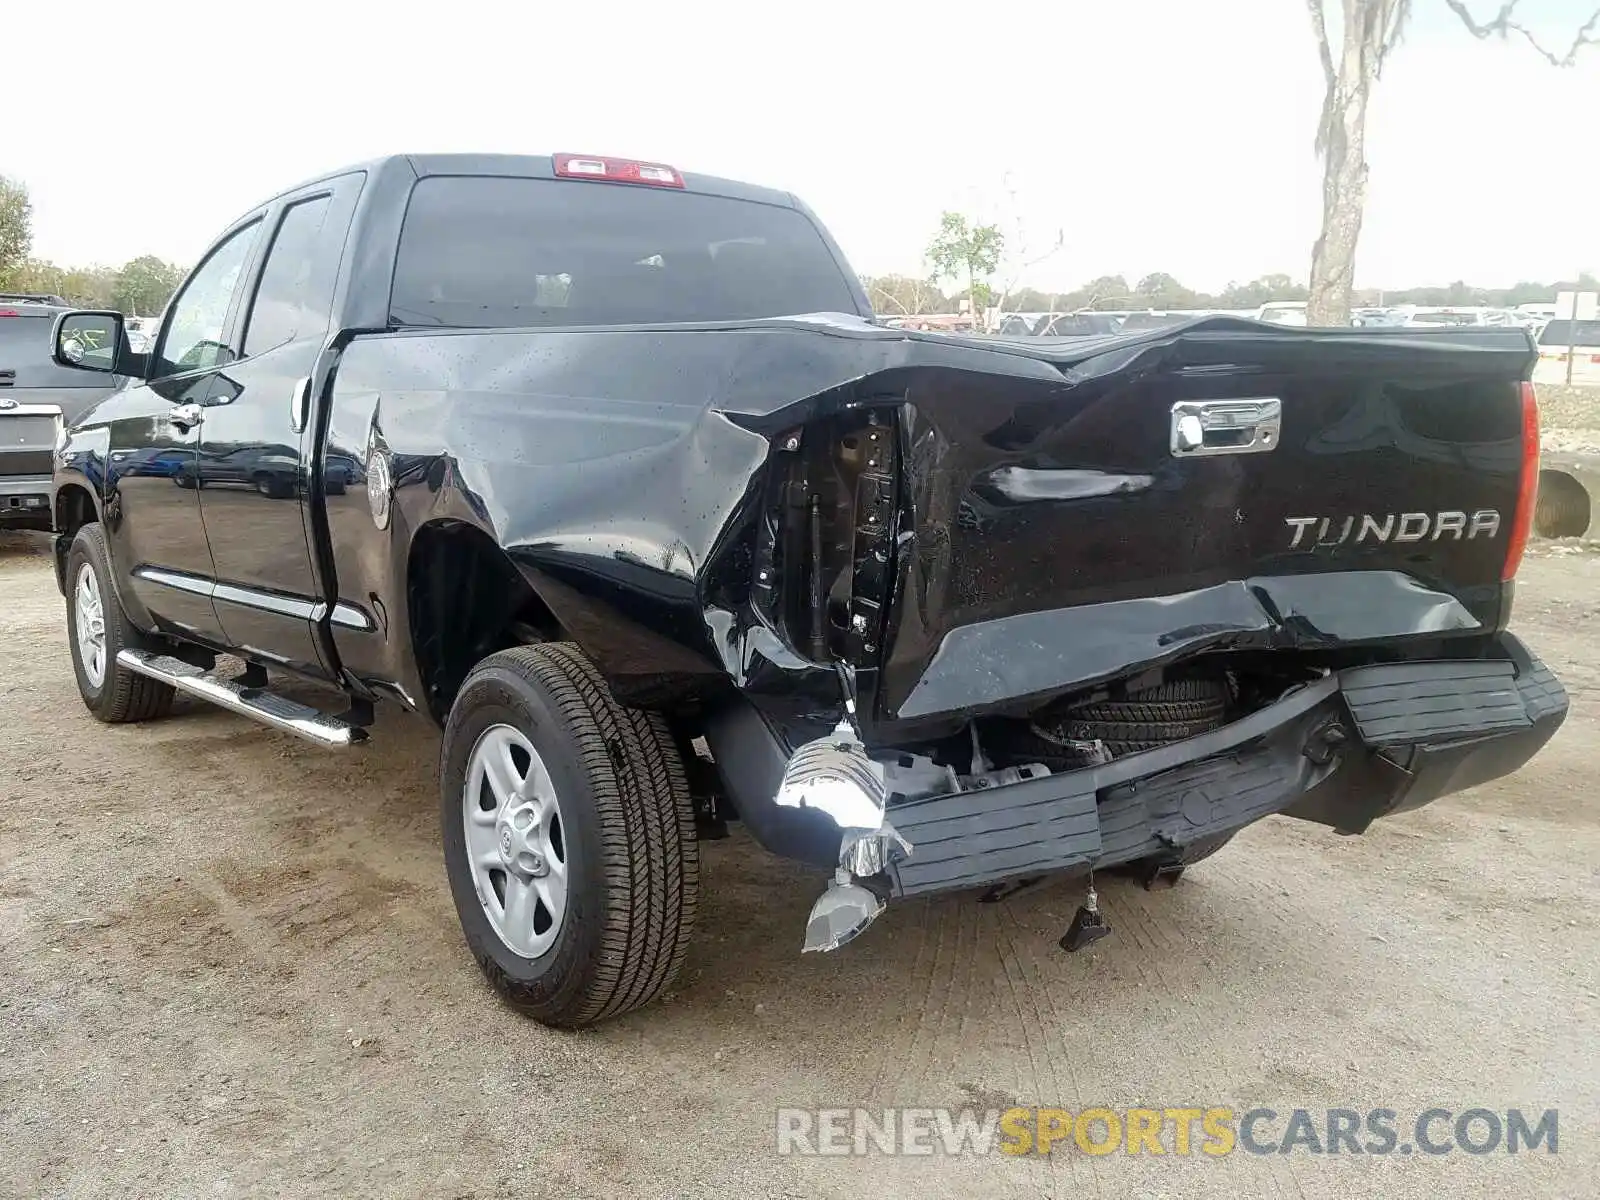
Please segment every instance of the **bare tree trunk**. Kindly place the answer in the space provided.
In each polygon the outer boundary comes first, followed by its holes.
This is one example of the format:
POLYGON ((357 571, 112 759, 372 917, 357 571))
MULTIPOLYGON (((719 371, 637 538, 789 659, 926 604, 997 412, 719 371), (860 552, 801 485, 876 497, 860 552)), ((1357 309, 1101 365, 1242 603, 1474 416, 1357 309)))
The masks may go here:
POLYGON ((1325 77, 1326 93, 1316 144, 1323 160, 1323 204, 1321 230, 1314 246, 1307 312, 1309 325, 1348 325, 1354 281, 1355 258, 1362 226, 1368 170, 1364 155, 1365 126, 1372 87, 1378 79, 1387 54, 1398 39, 1410 0, 1343 0, 1341 51, 1336 64, 1332 56, 1321 0, 1308 0, 1325 77))
MULTIPOLYGON (((1363 143, 1370 94, 1404 29, 1412 0, 1307 0, 1327 89, 1315 144, 1324 166, 1322 227, 1314 247, 1307 317, 1311 325, 1348 325, 1356 254, 1362 223, 1367 175, 1363 143), (1342 17, 1341 52, 1336 63, 1331 48, 1326 10, 1339 3, 1342 17)), ((1600 8, 1596 8, 1575 34, 1564 54, 1552 51, 1513 18, 1520 0, 1501 0, 1494 16, 1482 24, 1472 16, 1466 0, 1443 0, 1476 38, 1520 36, 1555 67, 1571 67, 1584 47, 1596 44, 1595 34, 1600 28, 1600 8)))
POLYGON ((1349 325, 1355 258, 1363 220, 1368 168, 1363 153, 1368 94, 1363 86, 1341 97, 1332 119, 1324 155, 1322 224, 1313 251, 1306 320, 1312 325, 1349 325))

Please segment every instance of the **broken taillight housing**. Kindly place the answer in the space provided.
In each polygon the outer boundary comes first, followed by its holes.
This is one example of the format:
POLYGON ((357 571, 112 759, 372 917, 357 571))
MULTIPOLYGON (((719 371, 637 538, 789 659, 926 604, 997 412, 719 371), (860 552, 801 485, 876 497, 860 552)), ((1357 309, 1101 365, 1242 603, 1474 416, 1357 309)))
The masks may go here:
POLYGON ((1522 442, 1520 477, 1515 511, 1511 526, 1501 581, 1511 581, 1518 571, 1532 526, 1539 481, 1540 442, 1537 398, 1533 383, 1524 381, 1520 386, 1522 442))
POLYGON ((685 185, 681 173, 668 165, 613 157, 558 154, 554 156, 554 172, 559 177, 615 182, 682 189, 685 185))

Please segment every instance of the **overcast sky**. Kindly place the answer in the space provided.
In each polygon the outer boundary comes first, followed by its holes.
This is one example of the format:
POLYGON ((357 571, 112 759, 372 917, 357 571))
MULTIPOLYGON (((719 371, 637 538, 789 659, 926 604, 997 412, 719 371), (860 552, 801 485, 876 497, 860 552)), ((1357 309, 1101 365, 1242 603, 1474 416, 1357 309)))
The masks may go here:
MULTIPOLYGON (((10 1, 3 17, 10 109, 0 125, 0 173, 22 178, 33 194, 36 254, 65 263, 118 263, 144 252, 188 264, 230 219, 292 182, 342 164, 393 151, 585 152, 639 157, 794 190, 830 225, 860 273, 922 272, 921 253, 943 208, 1020 223, 1036 249, 1064 230, 1065 248, 1025 282, 1064 289, 1099 274, 1165 271, 1200 289, 1280 271, 1304 278, 1319 216, 1319 173, 1310 148, 1322 88, 1304 0, 1014 0, 965 4, 807 1, 801 4, 521 0, 414 5, 295 0, 256 4, 78 0, 66 7, 10 1)), ((1576 70, 1554 71, 1521 45, 1475 42, 1437 0, 1414 0, 1418 17, 1379 89, 1369 127, 1370 194, 1357 278, 1363 287, 1554 278, 1600 267, 1600 46, 1576 70)), ((1594 0, 1523 0, 1530 19, 1553 41, 1569 37, 1594 0)), ((1471 0, 1487 16, 1499 0, 1471 0)))

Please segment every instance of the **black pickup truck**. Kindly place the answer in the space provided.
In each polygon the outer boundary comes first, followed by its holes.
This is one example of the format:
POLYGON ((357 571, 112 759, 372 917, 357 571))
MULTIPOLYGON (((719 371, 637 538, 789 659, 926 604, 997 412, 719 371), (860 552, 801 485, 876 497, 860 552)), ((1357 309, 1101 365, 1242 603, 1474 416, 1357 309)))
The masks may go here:
POLYGON ((65 432, 54 454, 55 551, 77 681, 90 712, 108 723, 159 717, 180 690, 331 747, 364 741, 378 701, 396 703, 439 724, 444 860, 469 947, 496 988, 538 1020, 576 1026, 620 1013, 660 994, 685 957, 699 886, 697 841, 738 818, 764 847, 820 868, 804 949, 834 949, 899 897, 959 888, 998 894, 1048 875, 1083 874, 1085 903, 1063 941, 1069 950, 1103 933, 1091 871, 1117 866, 1166 880, 1263 815, 1285 813, 1347 831, 1517 769, 1552 736, 1568 709, 1560 684, 1505 627, 1533 505, 1538 439, 1528 335, 1516 330, 1288 330, 1230 318, 1066 341, 929 334, 884 328, 825 229, 790 195, 626 159, 396 156, 321 178, 268 201, 224 231, 176 295, 149 353, 133 352, 116 313, 70 312, 54 328, 56 361, 134 379, 65 432), (332 684, 319 708, 288 698, 276 679, 332 684))

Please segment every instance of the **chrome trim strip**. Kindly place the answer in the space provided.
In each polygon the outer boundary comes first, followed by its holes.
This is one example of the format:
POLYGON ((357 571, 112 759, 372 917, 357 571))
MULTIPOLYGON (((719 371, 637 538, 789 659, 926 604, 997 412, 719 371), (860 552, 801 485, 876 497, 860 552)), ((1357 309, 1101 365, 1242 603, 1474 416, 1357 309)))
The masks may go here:
POLYGON ((0 417, 13 416, 50 416, 59 417, 63 415, 62 410, 58 405, 48 404, 30 404, 16 403, 9 407, 0 407, 0 417))
POLYGON ((220 582, 213 586, 212 596, 214 600, 220 600, 236 605, 311 621, 319 617, 320 603, 220 582))
MULTIPOLYGON (((131 572, 136 577, 179 590, 240 606, 319 623, 330 616, 328 608, 324 603, 211 580, 165 569, 143 566, 131 572)), ((372 619, 359 607, 341 601, 333 606, 331 618, 333 624, 369 633, 376 627, 372 619)))
POLYGON ((376 627, 374 622, 362 609, 342 601, 334 605, 331 617, 333 624, 365 632, 372 632, 376 627))
POLYGON ((196 595, 209 597, 213 595, 215 584, 213 580, 157 568, 143 566, 133 569, 132 576, 196 595))

